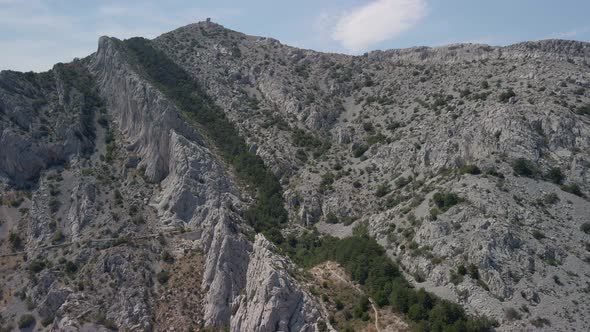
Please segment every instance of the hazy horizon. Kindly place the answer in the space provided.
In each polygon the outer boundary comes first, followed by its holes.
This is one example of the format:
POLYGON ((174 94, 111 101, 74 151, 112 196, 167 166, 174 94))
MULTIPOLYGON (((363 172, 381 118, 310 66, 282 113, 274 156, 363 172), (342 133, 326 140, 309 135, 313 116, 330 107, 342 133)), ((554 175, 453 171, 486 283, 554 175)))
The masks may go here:
POLYGON ((209 18, 230 29, 252 35, 271 37, 292 46, 326 52, 360 54, 372 50, 394 49, 418 46, 439 46, 457 43, 478 43, 503 46, 529 40, 562 39, 590 41, 590 26, 587 22, 584 13, 590 12, 590 3, 578 0, 569 0, 558 2, 525 0, 514 3, 507 0, 481 3, 465 0, 373 0, 315 1, 305 0, 294 3, 278 3, 266 0, 253 1, 246 3, 229 0, 214 1, 208 0, 195 4, 186 0, 175 0, 162 4, 152 0, 100 1, 95 3, 77 2, 70 0, 0 0, 0 45, 4 51, 0 55, 0 70, 41 71, 50 69, 54 63, 71 61, 75 57, 83 57, 95 52, 98 38, 103 35, 124 39, 136 36, 151 38, 185 25, 209 18))

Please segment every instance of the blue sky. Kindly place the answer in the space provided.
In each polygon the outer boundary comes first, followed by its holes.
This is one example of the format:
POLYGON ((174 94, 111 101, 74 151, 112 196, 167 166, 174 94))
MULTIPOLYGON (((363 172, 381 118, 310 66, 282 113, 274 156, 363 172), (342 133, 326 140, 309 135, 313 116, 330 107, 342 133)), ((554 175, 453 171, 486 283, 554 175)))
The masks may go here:
POLYGON ((557 38, 590 41, 590 0, 584 0, 373 0, 300 0, 296 1, 264 0, 239 1, 221 0, 169 0, 165 1, 145 0, 96 0, 92 1, 70 0, 0 0, 0 69, 29 70, 40 71, 50 69, 54 63, 69 61, 74 57, 82 57, 95 51, 98 37, 104 35, 126 38, 137 36, 153 37, 177 27, 209 18, 229 28, 250 34, 273 37, 287 44, 324 51, 350 53, 355 54, 374 49, 402 48, 420 45, 435 46, 460 42, 468 42, 504 45, 526 40, 557 38))

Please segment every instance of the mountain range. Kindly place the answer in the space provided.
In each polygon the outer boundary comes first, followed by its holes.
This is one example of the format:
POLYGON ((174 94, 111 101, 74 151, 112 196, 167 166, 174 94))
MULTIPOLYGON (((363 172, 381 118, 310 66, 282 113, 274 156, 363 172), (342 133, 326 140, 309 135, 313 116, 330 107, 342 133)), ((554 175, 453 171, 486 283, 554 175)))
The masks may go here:
POLYGON ((271 38, 245 35, 209 21, 187 25, 153 39, 100 37, 97 52, 41 73, 0 71, 0 332, 15 329, 47 331, 588 331, 590 324, 590 43, 561 40, 526 42, 503 47, 469 44, 374 51, 357 56, 325 53, 291 47, 271 38))

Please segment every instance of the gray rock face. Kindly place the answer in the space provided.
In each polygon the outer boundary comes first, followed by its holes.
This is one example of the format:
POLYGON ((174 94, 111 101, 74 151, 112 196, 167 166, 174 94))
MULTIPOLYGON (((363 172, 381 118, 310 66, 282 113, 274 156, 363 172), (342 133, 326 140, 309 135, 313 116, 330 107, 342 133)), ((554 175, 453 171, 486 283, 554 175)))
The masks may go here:
POLYGON ((261 235, 257 235, 247 272, 247 280, 245 289, 236 304, 236 313, 232 318, 231 331, 314 331, 316 322, 320 316, 318 304, 307 294, 299 289, 296 282, 291 275, 297 269, 289 261, 271 251, 273 245, 261 235))
POLYGON ((96 186, 92 183, 84 183, 86 184, 79 183, 74 189, 71 195, 70 199, 72 203, 67 215, 67 221, 70 227, 69 232, 74 240, 78 238, 82 228, 92 222, 96 214, 96 209, 95 205, 96 197, 96 186))
POLYGON ((146 81, 140 78, 125 61, 124 56, 117 47, 117 42, 106 37, 100 37, 98 50, 92 58, 89 66, 91 71, 95 74, 102 95, 107 102, 109 108, 113 109, 114 119, 126 140, 127 150, 134 151, 142 160, 137 167, 145 167, 145 177, 152 182, 161 181, 168 173, 169 151, 171 132, 173 130, 195 141, 200 141, 198 135, 182 118, 178 111, 172 103, 165 99, 161 92, 154 88, 146 81))

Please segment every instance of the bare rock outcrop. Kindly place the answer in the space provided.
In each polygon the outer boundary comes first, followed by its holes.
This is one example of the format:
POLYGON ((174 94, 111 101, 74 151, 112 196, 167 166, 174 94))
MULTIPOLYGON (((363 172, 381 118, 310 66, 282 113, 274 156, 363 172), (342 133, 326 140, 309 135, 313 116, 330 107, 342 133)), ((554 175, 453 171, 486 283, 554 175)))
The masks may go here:
POLYGON ((296 267, 286 259, 273 252, 273 245, 261 235, 257 235, 248 268, 246 286, 238 300, 235 304, 236 312, 232 318, 231 331, 314 331, 319 317, 319 305, 306 293, 298 288, 297 283, 293 276, 297 271, 296 267))

